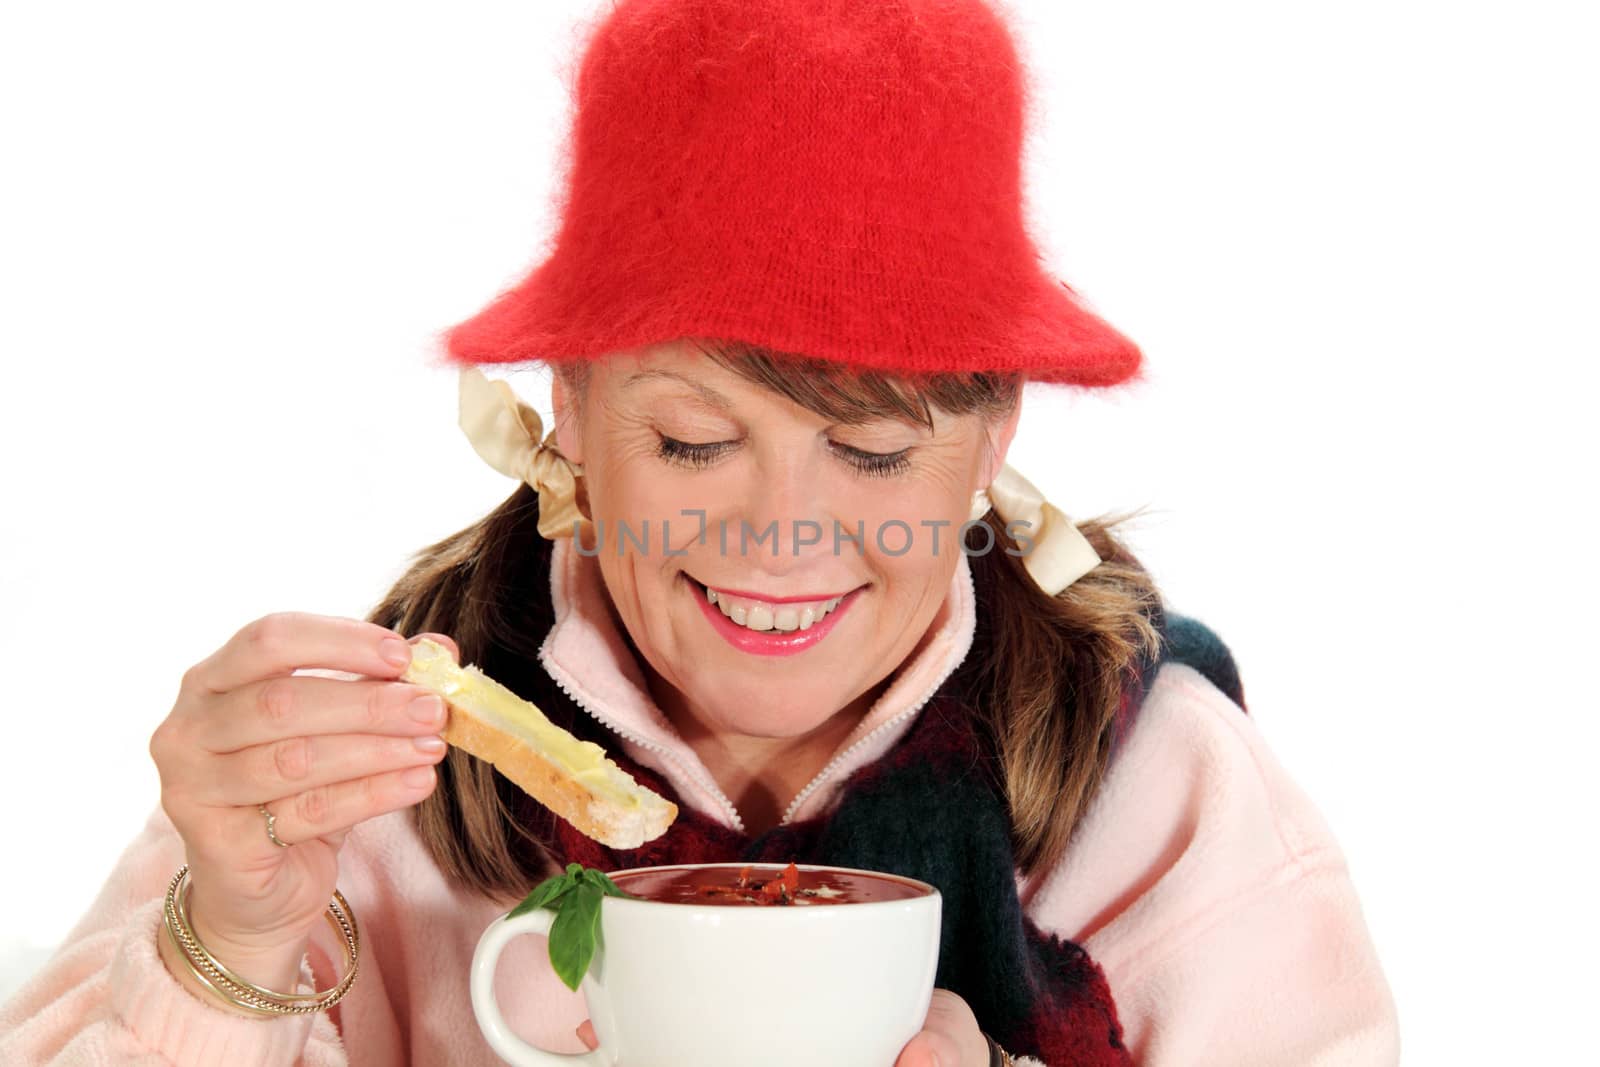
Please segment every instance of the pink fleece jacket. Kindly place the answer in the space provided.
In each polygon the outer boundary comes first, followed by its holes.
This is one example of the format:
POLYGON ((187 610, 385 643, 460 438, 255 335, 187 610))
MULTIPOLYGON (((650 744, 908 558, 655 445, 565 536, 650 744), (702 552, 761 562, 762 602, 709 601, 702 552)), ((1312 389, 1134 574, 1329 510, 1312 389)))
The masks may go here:
MULTIPOLYGON (((1060 864, 1016 883, 1026 912, 1044 929, 1079 942, 1104 969, 1134 1061, 1146 1067, 1391 1065, 1398 1062, 1397 1012, 1337 842, 1313 804, 1277 763, 1253 721, 1196 670, 1170 661, 1159 670, 1141 712, 1060 864)), ((231 1016, 191 994, 168 972, 157 951, 165 886, 184 858, 183 844, 159 805, 119 860, 96 901, 41 970, 0 1008, 0 1064, 222 1064, 233 1067, 499 1063, 476 1026, 468 995, 468 966, 481 931, 514 901, 492 902, 452 890, 434 866, 402 812, 356 826, 342 851, 339 884, 363 929, 362 971, 350 994, 328 1014, 265 1020, 231 1016)), ((544 667, 578 702, 617 732, 616 746, 667 777, 682 797, 731 827, 743 828, 737 810, 648 696, 642 674, 605 607, 597 565, 560 540, 551 561, 555 623, 539 653, 544 667)), ((793 799, 785 822, 829 811, 849 773, 887 751, 970 648, 975 622, 972 578, 963 558, 935 622, 882 697, 817 778, 793 799)), ((504 955, 496 983, 509 1021, 524 1037, 553 1051, 584 1051, 575 1029, 587 1016, 582 996, 560 984, 543 957, 544 941, 522 937, 504 955)), ((324 927, 302 963, 302 992, 335 982, 337 949, 324 927)))

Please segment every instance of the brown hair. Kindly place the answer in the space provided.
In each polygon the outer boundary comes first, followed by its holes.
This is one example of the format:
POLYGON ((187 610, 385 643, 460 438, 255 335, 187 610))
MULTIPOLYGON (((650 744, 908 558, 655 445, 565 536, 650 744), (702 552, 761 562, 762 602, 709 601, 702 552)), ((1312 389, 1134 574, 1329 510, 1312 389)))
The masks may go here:
MULTIPOLYGON (((1105 770, 1115 720, 1129 675, 1158 651, 1159 634, 1150 617, 1160 598, 1153 581, 1111 531, 1137 512, 1077 522, 1104 562, 1054 597, 1045 595, 1027 574, 1002 521, 991 511, 984 519, 994 536, 993 550, 982 551, 982 537, 974 530, 970 558, 983 638, 976 641, 957 675, 961 695, 980 717, 978 732, 1010 809, 1015 859, 1024 871, 1047 869, 1057 863, 1105 770)), ((536 493, 525 485, 482 520, 420 551, 368 620, 408 635, 432 629, 456 640, 464 662, 476 662, 495 675, 491 662, 534 664, 543 633, 518 610, 517 581, 536 531, 536 493)), ((972 374, 891 378, 738 342, 701 339, 697 347, 726 368, 827 418, 846 422, 884 416, 931 424, 930 404, 952 414, 1003 420, 1020 398, 1021 381, 1014 375, 972 374)), ((440 768, 440 786, 414 810, 420 837, 448 879, 496 898, 519 899, 555 862, 516 817, 515 789, 483 762, 453 747, 440 768)), ((579 399, 587 385, 588 364, 579 362, 554 368, 579 399)))

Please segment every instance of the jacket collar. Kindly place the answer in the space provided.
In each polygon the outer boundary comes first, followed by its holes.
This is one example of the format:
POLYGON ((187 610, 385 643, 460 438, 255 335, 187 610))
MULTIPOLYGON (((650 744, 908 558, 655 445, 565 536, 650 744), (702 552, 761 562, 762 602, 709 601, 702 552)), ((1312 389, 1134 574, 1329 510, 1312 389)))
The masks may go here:
MULTIPOLYGON (((697 756, 650 697, 642 667, 627 644, 608 603, 598 560, 575 550, 570 537, 553 541, 550 571, 554 622, 537 654, 545 670, 574 702, 618 735, 620 745, 631 759, 663 775, 682 798, 734 830, 746 832, 742 817, 697 756)), ((894 675, 887 689, 836 751, 829 763, 791 802, 780 822, 787 824, 826 813, 850 773, 882 756, 909 727, 916 715, 966 657, 975 634, 975 597, 969 564, 964 553, 960 554, 949 590, 922 639, 894 675)))

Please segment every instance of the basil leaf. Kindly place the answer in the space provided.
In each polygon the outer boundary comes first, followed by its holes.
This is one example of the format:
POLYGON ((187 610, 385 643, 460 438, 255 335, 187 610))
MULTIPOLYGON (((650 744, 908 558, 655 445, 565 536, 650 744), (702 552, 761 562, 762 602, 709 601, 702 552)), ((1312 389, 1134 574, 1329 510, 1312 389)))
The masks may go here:
POLYGON ((602 871, 592 868, 585 868, 580 875, 580 882, 591 885, 595 888, 604 892, 610 880, 602 871))
POLYGON ((571 887, 565 875, 555 875, 534 886, 533 892, 524 897, 521 904, 506 913, 506 918, 515 918, 538 907, 544 907, 571 887))
POLYGON ((562 897, 559 910, 548 937, 549 955, 553 968, 570 990, 577 991, 594 955, 598 936, 602 890, 585 881, 562 897))
POLYGON ((591 869, 585 872, 590 877, 590 881, 603 891, 607 895, 631 899, 639 899, 623 890, 611 879, 605 873, 598 870, 591 869))
POLYGON ((569 873, 552 876, 540 884, 506 916, 509 920, 539 907, 549 906, 573 887, 574 883, 573 875, 569 873))

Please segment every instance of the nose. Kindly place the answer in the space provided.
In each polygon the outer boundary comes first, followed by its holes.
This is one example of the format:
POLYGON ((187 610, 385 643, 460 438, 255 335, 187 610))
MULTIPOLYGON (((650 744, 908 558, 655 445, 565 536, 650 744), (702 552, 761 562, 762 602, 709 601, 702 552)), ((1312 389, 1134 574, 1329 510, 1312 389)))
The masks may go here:
POLYGON ((753 566, 758 566, 764 573, 777 578, 808 567, 807 560, 831 554, 832 525, 820 496, 816 473, 807 463, 790 461, 755 466, 747 492, 733 510, 733 520, 729 530, 727 552, 731 555, 741 555, 753 566))

